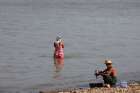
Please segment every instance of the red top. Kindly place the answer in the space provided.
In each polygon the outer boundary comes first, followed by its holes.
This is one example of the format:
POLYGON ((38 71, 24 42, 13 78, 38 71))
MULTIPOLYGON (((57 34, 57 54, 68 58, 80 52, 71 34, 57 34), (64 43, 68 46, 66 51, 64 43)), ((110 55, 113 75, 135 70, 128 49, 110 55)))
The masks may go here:
POLYGON ((111 76, 117 76, 117 70, 115 68, 111 68, 109 69, 105 69, 103 72, 110 75, 111 76))

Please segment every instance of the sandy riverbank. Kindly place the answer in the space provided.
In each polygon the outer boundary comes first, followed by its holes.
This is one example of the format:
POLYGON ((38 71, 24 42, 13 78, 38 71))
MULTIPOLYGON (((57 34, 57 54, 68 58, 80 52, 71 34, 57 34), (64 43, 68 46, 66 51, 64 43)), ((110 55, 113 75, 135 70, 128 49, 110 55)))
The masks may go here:
POLYGON ((120 87, 112 88, 75 88, 61 89, 50 91, 45 90, 47 91, 40 91, 40 93, 140 93, 140 84, 136 83, 138 84, 129 84, 128 88, 118 88, 120 87))

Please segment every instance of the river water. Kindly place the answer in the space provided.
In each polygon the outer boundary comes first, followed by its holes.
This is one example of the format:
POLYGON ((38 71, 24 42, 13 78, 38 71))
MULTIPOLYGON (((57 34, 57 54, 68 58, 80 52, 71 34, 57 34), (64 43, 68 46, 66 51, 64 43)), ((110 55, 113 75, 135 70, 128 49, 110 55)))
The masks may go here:
POLYGON ((86 81, 91 79, 95 79, 94 72, 95 69, 104 69, 104 65, 103 63, 106 58, 112 59, 114 65, 118 70, 121 79, 129 79, 139 80, 140 72, 140 31, 140 0, 0 0, 0 93, 15 93, 15 91, 19 93, 31 93, 29 92, 46 88, 47 89, 62 86, 69 86, 78 84, 82 81, 86 81), (65 55, 64 64, 59 64, 55 65, 53 58, 53 43, 55 39, 58 35, 62 36, 65 44, 65 55))

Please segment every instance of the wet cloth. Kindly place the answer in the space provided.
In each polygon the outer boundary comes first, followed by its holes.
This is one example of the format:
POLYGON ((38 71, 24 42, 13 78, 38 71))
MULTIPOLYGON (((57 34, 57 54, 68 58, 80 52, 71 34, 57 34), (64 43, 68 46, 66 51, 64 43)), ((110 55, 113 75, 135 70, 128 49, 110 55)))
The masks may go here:
POLYGON ((64 52, 63 47, 64 49, 64 44, 61 42, 54 42, 55 51, 54 52, 54 57, 57 58, 64 58, 64 52))
POLYGON ((117 77, 107 76, 103 76, 104 84, 110 84, 111 86, 115 86, 117 81, 117 77))

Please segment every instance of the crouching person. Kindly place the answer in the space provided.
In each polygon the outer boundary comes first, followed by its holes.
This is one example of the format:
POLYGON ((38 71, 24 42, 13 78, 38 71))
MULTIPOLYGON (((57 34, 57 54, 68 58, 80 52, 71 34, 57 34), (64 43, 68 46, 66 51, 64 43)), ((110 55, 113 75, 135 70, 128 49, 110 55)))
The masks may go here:
POLYGON ((112 66, 112 61, 110 60, 105 60, 106 69, 103 71, 96 71, 95 74, 97 76, 101 75, 103 78, 104 82, 104 86, 109 87, 114 87, 116 85, 117 79, 117 73, 116 69, 112 66))

